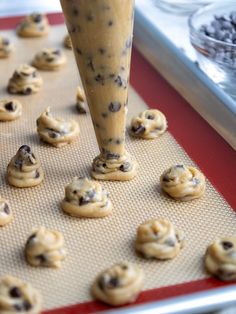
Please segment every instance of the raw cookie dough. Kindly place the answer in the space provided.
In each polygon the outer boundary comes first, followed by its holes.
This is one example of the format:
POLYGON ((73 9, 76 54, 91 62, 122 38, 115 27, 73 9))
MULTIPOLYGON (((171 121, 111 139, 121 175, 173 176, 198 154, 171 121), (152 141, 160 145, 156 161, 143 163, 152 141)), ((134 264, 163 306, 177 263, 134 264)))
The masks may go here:
POLYGON ((10 78, 7 89, 9 93, 14 94, 20 94, 29 95, 33 93, 37 93, 40 89, 43 83, 43 81, 37 70, 33 67, 29 65, 25 64, 21 64, 15 71, 12 77, 10 78))
POLYGON ((131 122, 130 132, 133 136, 145 139, 153 139, 158 137, 164 133, 166 131, 167 127, 167 122, 166 118, 164 114, 158 110, 154 109, 150 109, 152 110, 146 110, 142 112, 136 117, 133 118, 131 122))
POLYGON ((181 165, 175 165, 166 170, 162 175, 160 179, 161 188, 171 197, 177 200, 183 201, 187 201, 199 198, 204 194, 206 184, 204 175, 197 169, 193 167, 184 166, 180 164, 181 165))
POLYGON ((33 67, 34 66, 40 70, 52 71, 59 70, 66 62, 66 57, 63 52, 59 49, 50 48, 46 48, 36 54, 32 63, 33 67))
POLYGON ((92 176, 96 179, 101 180, 124 181, 131 180, 136 176, 137 172, 137 164, 133 157, 128 153, 121 156, 113 154, 108 151, 106 152, 102 153, 93 160, 92 171, 92 176))
POLYGON ((33 38, 34 37, 41 37, 47 35, 49 31, 49 24, 46 15, 38 13, 34 13, 32 14, 27 16, 20 24, 17 28, 17 32, 18 36, 23 37, 33 38))
POLYGON ((1 100, 0 101, 0 121, 11 121, 16 119, 20 117, 22 113, 22 106, 20 102, 18 100, 14 99, 3 99, 1 100))
POLYGON ((42 305, 42 299, 40 293, 34 288, 29 284, 13 276, 7 275, 0 279, 0 314, 12 314, 16 313, 31 314, 37 314, 41 313, 42 305))
POLYGON ((216 276, 220 279, 224 281, 232 281, 236 280, 236 236, 231 237, 219 238, 214 241, 207 249, 205 256, 205 266, 208 272, 216 276))
POLYGON ((184 244, 184 234, 179 230, 174 227, 172 223, 165 219, 153 219, 143 223, 138 227, 137 232, 137 236, 135 246, 136 250, 142 254, 146 258, 154 258, 162 260, 174 258, 180 251, 184 244))
POLYGON ((95 218, 104 217, 108 215, 112 212, 112 204, 110 200, 107 192, 98 182, 92 181, 87 178, 79 178, 75 177, 72 182, 65 187, 65 198, 61 204, 63 211, 72 216, 81 217, 95 218))
POLYGON ((26 243, 25 250, 25 256, 28 263, 33 266, 56 267, 56 268, 61 267, 61 262, 66 258, 66 252, 64 248, 64 239, 63 235, 59 232, 55 230, 49 230, 44 227, 40 227, 37 229, 33 230, 33 232, 28 239, 26 243))
POLYGON ((82 114, 86 113, 85 101, 86 99, 85 94, 83 90, 80 86, 77 87, 76 98, 76 105, 78 112, 82 114))
POLYGON ((59 148, 68 144, 75 140, 78 136, 80 132, 79 126, 77 122, 73 120, 67 121, 63 119, 59 118, 54 118, 50 112, 50 107, 48 107, 40 116, 36 121, 37 125, 37 131, 39 136, 43 141, 48 143, 58 148, 59 148))
POLYGON ((72 43, 71 38, 69 34, 67 34, 64 39, 64 46, 69 49, 72 49, 72 43))
POLYGON ((12 215, 8 201, 0 196, 0 227, 4 226, 12 221, 13 216, 12 215))
POLYGON ((7 168, 7 179, 10 185, 17 187, 23 188, 36 186, 41 183, 44 179, 44 174, 42 169, 41 164, 37 157, 34 154, 31 149, 28 145, 24 145, 19 148, 17 153, 11 160, 7 168))
POLYGON ((12 52, 14 48, 13 44, 11 43, 9 39, 4 37, 0 36, 0 58, 5 58, 9 57, 12 52))
POLYGON ((92 286, 92 295, 97 299, 113 306, 117 306, 133 302, 135 301, 143 286, 143 281, 144 275, 142 270, 137 265, 126 262, 122 262, 116 264, 100 273, 95 280, 92 286))

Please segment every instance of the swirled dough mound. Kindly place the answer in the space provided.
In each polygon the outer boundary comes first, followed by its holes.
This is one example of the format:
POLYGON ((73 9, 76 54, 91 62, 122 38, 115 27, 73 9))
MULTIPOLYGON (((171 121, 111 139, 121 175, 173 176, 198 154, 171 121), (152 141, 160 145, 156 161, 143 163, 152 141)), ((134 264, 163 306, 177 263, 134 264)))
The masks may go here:
POLYGON ((31 149, 28 145, 24 145, 19 148, 17 153, 11 160, 7 168, 7 179, 10 185, 17 187, 23 188, 36 186, 41 183, 44 179, 44 174, 42 169, 41 164, 37 157, 34 154, 31 149))
POLYGON ((79 178, 75 177, 72 182, 65 187, 65 197, 61 204, 63 211, 72 216, 81 217, 95 218, 104 217, 108 215, 112 212, 112 205, 107 191, 103 189, 101 185, 97 182, 92 181, 87 178, 79 178))
POLYGON ((29 284, 13 276, 8 275, 0 279, 0 314, 12 314, 16 313, 31 314, 40 314, 42 307, 42 299, 40 293, 34 288, 29 284))
POLYGON ((66 57, 63 52, 59 49, 50 48, 46 48, 36 54, 33 61, 33 66, 34 66, 40 70, 52 71, 59 70, 66 62, 66 57))
POLYGON ((33 38, 34 37, 41 37, 47 35, 49 32, 49 24, 46 15, 38 13, 34 13, 32 14, 27 16, 20 24, 17 28, 17 32, 18 36, 23 37, 33 38))
POLYGON ((69 49, 72 49, 72 43, 71 38, 69 34, 67 34, 64 39, 64 43, 63 41, 65 47, 69 49))
POLYGON ((76 106, 79 113, 84 114, 86 113, 85 101, 86 99, 85 94, 83 90, 80 86, 77 87, 76 98, 76 106))
POLYGON ((25 64, 23 64, 18 67, 15 71, 12 77, 10 78, 7 89, 9 93, 14 94, 20 94, 29 95, 33 93, 37 93, 40 89, 43 83, 43 81, 37 70, 29 65, 25 64))
POLYGON ((207 249, 205 256, 205 266, 208 272, 216 276, 224 281, 232 281, 236 280, 236 236, 230 237, 220 238, 216 239, 207 249))
POLYGON ((13 44, 11 42, 8 38, 0 36, 0 58, 5 58, 9 57, 12 52, 14 48, 13 44))
POLYGON ((93 160, 92 171, 92 176, 96 179, 101 180, 124 181, 133 179, 137 174, 137 163, 126 151, 126 155, 120 156, 107 151, 98 156, 93 160))
POLYGON ((137 236, 135 246, 136 250, 142 254, 146 258, 154 258, 162 260, 167 259, 171 259, 175 257, 180 251, 183 246, 184 242, 184 236, 182 232, 174 227, 172 223, 167 220, 163 219, 153 219, 143 223, 138 227, 137 232, 137 236))
POLYGON ((202 196, 205 190, 205 178, 203 174, 199 170, 195 168, 182 165, 175 165, 164 171, 160 179, 161 188, 171 197, 177 200, 186 201, 192 200, 198 198, 202 196))
POLYGON ((37 125, 37 131, 40 138, 45 142, 59 148, 68 144, 75 140, 79 135, 80 131, 79 126, 77 122, 72 120, 70 121, 66 121, 60 118, 54 118, 50 111, 50 107, 48 107, 40 116, 36 121, 37 125))
POLYGON ((136 265, 132 264, 128 262, 122 262, 116 264, 100 273, 95 280, 92 286, 92 293, 95 298, 108 304, 115 306, 117 306, 133 302, 135 301, 143 286, 143 281, 144 275, 142 270, 136 265))
POLYGON ((12 221, 13 216, 12 215, 8 201, 0 196, 0 227, 4 226, 12 221))
POLYGON ((61 267, 61 262, 66 258, 66 252, 64 248, 64 239, 63 235, 59 232, 55 230, 49 230, 44 227, 40 227, 37 229, 33 230, 33 232, 28 239, 26 243, 25 250, 25 256, 28 263, 33 266, 54 267, 61 267))
POLYGON ((22 113, 22 106, 20 102, 18 100, 14 99, 2 99, 4 100, 0 100, 0 121, 11 121, 16 119, 20 117, 22 113))
POLYGON ((146 110, 142 112, 136 117, 132 119, 131 123, 130 132, 133 136, 138 137, 145 139, 153 139, 160 136, 161 135, 166 131, 167 127, 167 122, 166 118, 164 114, 158 110, 154 109, 150 109, 152 110, 146 110))

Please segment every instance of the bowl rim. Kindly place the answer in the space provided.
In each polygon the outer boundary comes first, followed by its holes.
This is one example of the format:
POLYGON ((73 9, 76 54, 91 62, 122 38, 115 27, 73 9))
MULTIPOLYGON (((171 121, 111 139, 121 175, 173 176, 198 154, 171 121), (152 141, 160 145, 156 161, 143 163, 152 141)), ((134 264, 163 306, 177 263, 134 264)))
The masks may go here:
MULTIPOLYGON (((223 45, 227 47, 235 48, 236 50, 236 44, 224 42, 224 41, 216 39, 206 35, 203 33, 198 30, 200 29, 195 28, 193 24, 193 20, 197 14, 198 15, 202 13, 203 10, 203 12, 207 9, 213 9, 217 7, 221 7, 222 6, 224 8, 228 6, 226 5, 235 5, 235 13, 236 11, 236 4, 235 0, 224 0, 224 3, 220 2, 215 3, 207 5, 204 6, 196 10, 189 15, 188 20, 188 26, 190 30, 190 32, 192 31, 202 38, 214 43, 223 45)), ((213 16, 214 18, 214 14, 213 12, 213 16)))

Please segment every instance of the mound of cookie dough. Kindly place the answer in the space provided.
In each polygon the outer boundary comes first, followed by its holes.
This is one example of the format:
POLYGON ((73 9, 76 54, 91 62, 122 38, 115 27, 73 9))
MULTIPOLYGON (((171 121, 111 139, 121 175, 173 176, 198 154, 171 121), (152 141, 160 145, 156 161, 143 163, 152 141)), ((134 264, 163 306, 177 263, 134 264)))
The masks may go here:
POLYGON ((205 256, 205 266, 208 272, 213 275, 224 281, 232 281, 236 280, 236 236, 231 237, 219 238, 214 241, 207 249, 205 256))
POLYGON ((95 280, 92 286, 91 290, 92 294, 95 298, 108 304, 113 306, 117 306, 133 302, 135 301, 143 286, 143 282, 144 276, 143 271, 137 265, 126 262, 122 262, 116 264, 100 273, 95 280))
POLYGON ((50 48, 46 48, 36 54, 32 63, 32 65, 39 69, 40 70, 51 71, 55 71, 60 69, 66 62, 66 57, 63 52, 59 49, 50 48))
POLYGON ((12 52, 14 48, 14 47, 10 40, 7 38, 0 36, 0 58, 5 58, 9 57, 12 52))
POLYGON ((10 185, 17 187, 24 188, 29 187, 33 187, 40 184, 44 179, 44 174, 42 169, 41 164, 37 157, 34 154, 31 149, 28 145, 22 145, 19 149, 15 156, 11 160, 7 168, 7 179, 10 185))
POLYGON ((42 299, 40 293, 28 283, 24 282, 21 279, 8 275, 0 279, 0 314, 12 314, 16 313, 31 314, 37 314, 41 313, 42 305, 42 299))
POLYGON ((161 188, 171 197, 177 200, 183 201, 187 201, 199 198, 204 194, 206 184, 204 175, 197 169, 193 167, 189 167, 181 164, 179 165, 175 165, 166 170, 162 175, 160 179, 161 188))
POLYGON ((80 131, 79 126, 77 122, 72 120, 70 121, 66 121, 60 118, 54 118, 50 111, 50 107, 48 107, 40 116, 36 121, 37 125, 37 131, 40 138, 45 142, 54 146, 58 148, 62 147, 70 143, 76 139, 79 135, 80 131))
POLYGON ((17 28, 17 32, 18 36, 23 37, 33 38, 36 37, 41 37, 47 35, 49 32, 49 24, 46 15, 38 13, 34 13, 30 15, 29 15, 19 24, 17 28))
POLYGON ((84 114, 86 113, 85 101, 86 99, 85 94, 83 90, 80 86, 77 87, 76 98, 76 106, 79 113, 84 114))
POLYGON ((137 236, 135 246, 136 250, 141 253, 143 257, 148 258, 154 258, 162 260, 171 259, 175 257, 180 251, 184 244, 184 233, 174 227, 172 223, 165 219, 153 219, 143 223, 138 227, 137 232, 137 236))
POLYGON ((0 227, 4 226, 11 222, 13 217, 10 208, 8 201, 0 196, 0 227))
POLYGON ((63 235, 59 232, 55 230, 49 230, 44 227, 40 227, 37 229, 33 230, 33 232, 28 239, 26 243, 25 250, 25 256, 28 263, 33 266, 54 267, 61 267, 61 262, 65 259, 66 255, 66 251, 64 248, 64 239, 63 235))
POLYGON ((145 139, 153 139, 158 137, 164 133, 166 131, 167 127, 167 122, 166 118, 164 114, 158 110, 154 109, 150 109, 152 110, 146 110, 142 112, 136 117, 132 119, 130 128, 130 132, 133 136, 145 139))
POLYGON ((67 34, 64 39, 64 43, 63 41, 65 47, 69 49, 72 49, 72 43, 71 38, 69 34, 67 34))
POLYGON ((20 117, 22 113, 22 106, 20 102, 18 100, 14 99, 3 99, 1 100, 0 101, 0 121, 11 121, 16 119, 20 117))
POLYGON ((97 218, 104 217, 108 215, 112 212, 112 204, 109 198, 108 192, 102 188, 102 186, 97 182, 92 181, 87 178, 81 178, 75 177, 72 182, 65 187, 65 197, 61 204, 63 211, 72 216, 78 217, 97 218))
POLYGON ((40 89, 43 83, 43 81, 37 70, 33 67, 29 65, 25 64, 21 64, 15 71, 9 81, 7 89, 9 93, 14 94, 20 94, 29 95, 33 93, 37 93, 40 89))

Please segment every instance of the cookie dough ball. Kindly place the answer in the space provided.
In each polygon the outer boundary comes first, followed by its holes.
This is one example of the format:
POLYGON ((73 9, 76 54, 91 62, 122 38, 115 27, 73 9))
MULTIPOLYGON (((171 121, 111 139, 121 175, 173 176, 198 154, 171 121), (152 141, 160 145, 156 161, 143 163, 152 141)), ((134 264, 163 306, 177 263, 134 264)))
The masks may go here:
POLYGON ((64 248, 64 239, 63 235, 59 232, 55 230, 48 230, 44 227, 40 227, 37 229, 33 230, 33 232, 28 239, 26 243, 25 250, 25 256, 28 263, 33 266, 54 267, 61 267, 61 262, 66 258, 66 252, 64 248))
POLYGON ((83 90, 80 86, 77 87, 76 98, 76 106, 79 113, 84 114, 86 113, 86 109, 85 102, 86 99, 85 94, 83 90))
POLYGON ((190 167, 182 165, 175 165, 164 171, 160 179, 161 188, 171 197, 177 200, 183 201, 187 201, 199 198, 204 194, 206 184, 204 175, 197 169, 193 167, 190 167))
POLYGON ((79 126, 77 122, 72 120, 70 121, 66 121, 60 118, 54 118, 50 111, 50 107, 48 107, 40 116, 36 121, 37 125, 37 131, 40 138, 45 142, 59 148, 68 144, 75 140, 79 135, 80 131, 79 126))
POLYGON ((11 42, 8 38, 0 36, 0 58, 5 58, 9 57, 12 52, 14 48, 13 44, 11 42))
POLYGON ((10 208, 8 201, 0 196, 0 227, 4 226, 11 222, 13 217, 10 208))
POLYGON ((44 179, 44 175, 42 167, 40 162, 34 154, 31 149, 28 145, 22 145, 19 149, 15 156, 11 160, 7 168, 7 179, 10 185, 17 187, 24 188, 29 187, 33 187, 40 184, 44 179))
POLYGON ((216 239, 207 249, 205 256, 205 266, 208 272, 213 275, 224 281, 232 281, 236 280, 236 236, 230 237, 220 238, 216 239))
POLYGON ((114 306, 118 306, 133 302, 135 301, 143 286, 143 282, 144 276, 143 271, 137 265, 126 262, 122 262, 116 264, 100 273, 95 280, 92 286, 92 294, 95 298, 108 304, 114 306))
POLYGON ((16 313, 31 314, 40 314, 42 307, 42 299, 40 293, 34 288, 29 284, 13 276, 8 275, 0 279, 0 314, 12 314, 16 313))
POLYGON ((22 106, 20 102, 18 100, 14 99, 2 99, 4 100, 0 100, 0 121, 11 121, 16 119, 20 117, 22 113, 22 106))
POLYGON ((47 35, 49 32, 49 24, 46 15, 38 13, 33 13, 25 18, 20 24, 17 28, 17 32, 18 36, 23 37, 32 38, 37 37, 41 37, 47 35))
POLYGON ((66 57, 63 52, 59 49, 50 48, 46 48, 36 54, 33 61, 33 66, 34 66, 40 70, 51 71, 55 71, 60 69, 66 62, 66 57))
POLYGON ((145 139, 153 139, 160 136, 161 135, 166 131, 167 127, 167 122, 166 118, 164 114, 158 110, 153 109, 151 110, 146 110, 142 112, 136 117, 132 119, 131 123, 130 132, 133 136, 145 139))
POLYGON ((64 43, 63 41, 65 47, 69 49, 72 49, 72 43, 71 38, 69 34, 67 34, 64 39, 64 43))
POLYGON ((7 88, 9 93, 14 94, 20 94, 29 95, 35 93, 37 93, 40 89, 43 83, 43 81, 37 70, 33 67, 29 65, 25 64, 18 66, 13 75, 10 79, 7 88))
POLYGON ((81 217, 95 218, 104 217, 108 215, 112 212, 112 205, 107 191, 103 189, 101 185, 97 182, 92 181, 87 178, 79 178, 75 177, 72 182, 65 187, 65 197, 61 204, 63 211, 72 216, 81 217))
POLYGON ((138 227, 137 232, 137 236, 135 246, 136 250, 142 254, 146 258, 154 258, 162 260, 171 259, 175 257, 180 251, 184 244, 184 233, 174 227, 172 223, 167 220, 163 219, 153 219, 143 223, 138 227))

